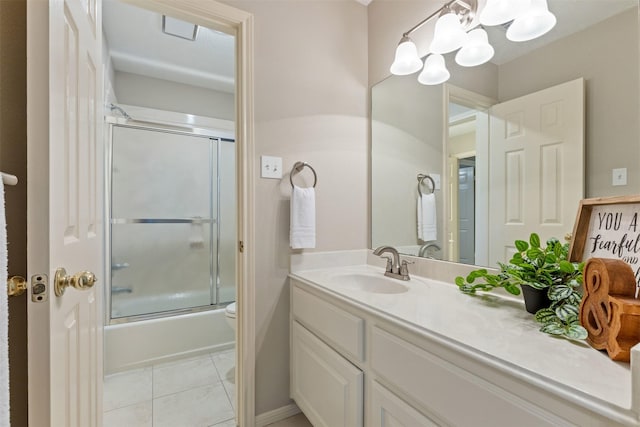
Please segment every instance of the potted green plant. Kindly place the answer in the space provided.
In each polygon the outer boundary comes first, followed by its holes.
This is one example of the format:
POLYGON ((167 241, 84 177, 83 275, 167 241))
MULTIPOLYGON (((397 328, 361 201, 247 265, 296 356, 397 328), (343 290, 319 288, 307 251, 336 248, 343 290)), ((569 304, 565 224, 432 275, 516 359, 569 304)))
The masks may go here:
MULTIPOLYGON (((568 260, 569 243, 562 244, 557 238, 548 239, 545 248, 541 248, 540 239, 536 233, 532 233, 528 242, 521 240, 515 240, 516 252, 508 264, 499 263, 500 271, 496 274, 489 273, 487 269, 474 270, 466 277, 457 277, 455 282, 461 291, 467 294, 474 294, 478 291, 487 292, 497 288, 501 288, 513 295, 519 295, 522 289, 531 288, 547 294, 549 306, 545 307, 528 308, 530 312, 535 313, 535 319, 542 324, 540 331, 574 340, 586 339, 587 330, 581 326, 579 320, 579 307, 582 297, 580 291, 583 280, 582 274, 584 263, 573 263, 568 260)), ((530 298, 525 291, 525 298, 530 298)))

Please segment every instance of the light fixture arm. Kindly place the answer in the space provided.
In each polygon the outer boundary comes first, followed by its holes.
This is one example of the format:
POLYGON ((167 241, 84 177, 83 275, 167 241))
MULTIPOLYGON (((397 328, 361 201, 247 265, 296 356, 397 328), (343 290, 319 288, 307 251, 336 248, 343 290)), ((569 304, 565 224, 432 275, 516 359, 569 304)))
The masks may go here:
POLYGON ((450 8, 454 3, 465 9, 469 11, 473 11, 473 6, 463 0, 450 0, 437 10, 433 13, 421 21, 413 27, 404 33, 403 32, 403 37, 408 37, 412 33, 420 28, 430 20, 435 17, 439 15, 445 9, 450 8))

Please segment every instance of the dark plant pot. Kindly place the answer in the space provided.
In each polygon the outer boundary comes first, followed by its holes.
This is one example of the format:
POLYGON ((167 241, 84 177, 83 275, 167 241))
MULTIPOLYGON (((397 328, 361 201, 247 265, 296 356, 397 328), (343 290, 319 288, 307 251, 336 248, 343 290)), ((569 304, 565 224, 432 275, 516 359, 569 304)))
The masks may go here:
POLYGON ((539 310, 543 308, 548 308, 551 304, 551 300, 548 298, 547 293, 548 289, 540 289, 534 288, 528 285, 522 285, 521 287, 523 294, 525 305, 526 311, 530 313, 535 314, 539 310))

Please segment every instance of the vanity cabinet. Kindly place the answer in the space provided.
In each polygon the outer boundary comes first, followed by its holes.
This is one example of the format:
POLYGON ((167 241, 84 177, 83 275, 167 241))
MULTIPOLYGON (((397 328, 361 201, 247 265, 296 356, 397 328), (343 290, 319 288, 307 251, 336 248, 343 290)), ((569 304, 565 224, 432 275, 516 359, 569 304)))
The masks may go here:
POLYGON ((632 411, 598 401, 553 380, 511 365, 509 361, 494 358, 465 345, 398 319, 382 310, 372 309, 369 301, 351 300, 302 278, 291 277, 291 396, 315 427, 354 427, 507 426, 516 425, 524 427, 601 426, 636 426, 640 424, 632 411))
POLYGON ((291 381, 290 388, 291 396, 315 427, 360 427, 364 425, 364 375, 361 369, 347 359, 360 360, 364 357, 364 320, 357 317, 295 286, 292 291, 291 356, 291 381))
POLYGON ((393 393, 376 381, 371 381, 370 385, 371 397, 371 402, 368 414, 369 425, 373 427, 412 427, 416 426, 425 427, 438 427, 444 425, 442 422, 439 423, 419 412, 393 393))

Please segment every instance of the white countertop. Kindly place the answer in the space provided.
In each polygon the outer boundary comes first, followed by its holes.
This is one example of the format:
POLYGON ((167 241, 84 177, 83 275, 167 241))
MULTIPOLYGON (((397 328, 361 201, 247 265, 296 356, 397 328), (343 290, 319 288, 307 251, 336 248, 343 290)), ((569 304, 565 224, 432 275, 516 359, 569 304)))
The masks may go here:
POLYGON ((522 302, 493 295, 483 296, 471 296, 461 293, 456 285, 413 275, 409 282, 396 281, 408 287, 407 292, 392 294, 366 292, 353 287, 346 286, 336 277, 347 274, 362 274, 383 277, 384 269, 365 264, 293 271, 290 276, 326 290, 340 298, 356 304, 365 309, 397 319, 428 335, 437 337, 453 345, 494 361, 505 369, 514 372, 536 384, 606 415, 618 414, 629 420, 632 403, 630 364, 611 361, 606 353, 595 350, 585 342, 575 342, 550 336, 538 331, 540 326, 531 315, 525 311, 522 302))

